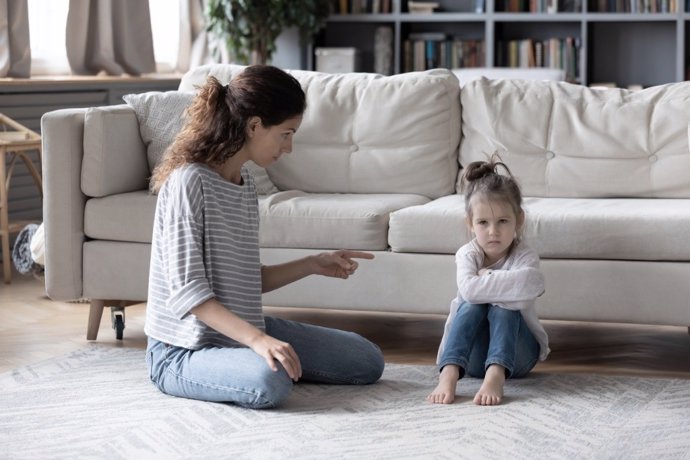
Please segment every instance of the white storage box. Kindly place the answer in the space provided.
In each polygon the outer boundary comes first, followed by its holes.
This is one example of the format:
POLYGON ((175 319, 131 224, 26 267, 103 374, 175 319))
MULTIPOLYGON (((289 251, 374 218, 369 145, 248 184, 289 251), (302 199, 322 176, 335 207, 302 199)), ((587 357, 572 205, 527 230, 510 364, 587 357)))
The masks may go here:
POLYGON ((316 71, 328 73, 341 73, 356 72, 360 71, 359 52, 357 49, 349 47, 342 47, 338 48, 315 48, 316 62, 316 71))

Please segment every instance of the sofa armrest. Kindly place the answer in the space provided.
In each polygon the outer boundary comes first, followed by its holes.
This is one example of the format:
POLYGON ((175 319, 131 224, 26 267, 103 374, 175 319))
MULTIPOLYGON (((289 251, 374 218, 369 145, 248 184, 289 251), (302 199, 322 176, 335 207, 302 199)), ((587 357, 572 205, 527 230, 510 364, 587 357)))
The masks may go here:
POLYGON ((47 295, 54 300, 71 300, 81 298, 83 290, 82 261, 84 234, 84 209, 86 198, 81 189, 81 174, 83 155, 83 140, 84 120, 86 109, 64 109, 45 113, 41 119, 43 162, 43 184, 44 190, 43 213, 45 236, 45 282, 47 295))
POLYGON ((148 189, 149 167, 147 161, 147 150, 141 138, 138 121, 134 110, 127 105, 88 108, 84 115, 83 161, 81 171, 81 190, 89 197, 103 197, 116 194, 148 189))

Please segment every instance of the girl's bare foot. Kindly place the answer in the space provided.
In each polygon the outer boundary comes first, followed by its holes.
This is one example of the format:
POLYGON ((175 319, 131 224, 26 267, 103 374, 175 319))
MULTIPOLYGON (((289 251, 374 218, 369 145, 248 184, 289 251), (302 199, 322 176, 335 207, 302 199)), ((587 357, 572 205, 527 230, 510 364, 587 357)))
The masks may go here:
POLYGON ((495 364, 488 367, 483 383, 474 398, 474 403, 478 405, 497 405, 501 403, 503 395, 503 389, 505 381, 505 367, 495 364))
POLYGON ((460 373, 458 365, 445 365, 441 371, 439 377, 439 382, 436 388, 426 398, 428 402, 438 404, 449 404, 453 402, 455 398, 455 392, 460 373))

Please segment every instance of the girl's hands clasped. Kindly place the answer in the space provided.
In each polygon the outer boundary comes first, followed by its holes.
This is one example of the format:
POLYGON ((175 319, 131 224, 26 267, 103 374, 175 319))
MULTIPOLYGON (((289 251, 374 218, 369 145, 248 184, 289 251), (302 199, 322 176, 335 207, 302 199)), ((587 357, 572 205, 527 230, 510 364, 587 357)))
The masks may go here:
POLYGON ((302 370, 300 361, 298 355, 290 344, 279 340, 264 333, 262 333, 247 344, 252 350, 261 356, 264 357, 269 366, 274 372, 279 370, 275 362, 277 360, 283 367, 291 379, 296 382, 302 375, 302 370))

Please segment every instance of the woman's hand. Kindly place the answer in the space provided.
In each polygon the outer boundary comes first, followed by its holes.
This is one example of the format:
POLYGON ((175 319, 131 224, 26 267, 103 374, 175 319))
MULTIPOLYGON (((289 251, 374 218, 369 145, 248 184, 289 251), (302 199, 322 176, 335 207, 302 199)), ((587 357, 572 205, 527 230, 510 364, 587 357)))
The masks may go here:
POLYGON ((321 253, 313 257, 315 264, 314 273, 326 276, 346 279, 356 271, 358 267, 358 262, 352 259, 358 258, 361 259, 373 259, 374 255, 368 252, 344 250, 337 250, 339 251, 321 253))
POLYGON ((274 372, 279 370, 275 362, 276 360, 281 363, 290 378, 296 382, 302 375, 302 370, 300 361, 298 356, 290 344, 274 338, 263 332, 247 343, 250 348, 265 359, 269 366, 274 372))

